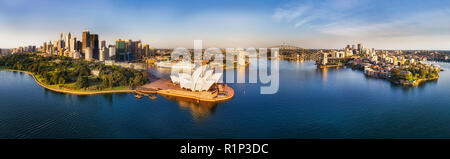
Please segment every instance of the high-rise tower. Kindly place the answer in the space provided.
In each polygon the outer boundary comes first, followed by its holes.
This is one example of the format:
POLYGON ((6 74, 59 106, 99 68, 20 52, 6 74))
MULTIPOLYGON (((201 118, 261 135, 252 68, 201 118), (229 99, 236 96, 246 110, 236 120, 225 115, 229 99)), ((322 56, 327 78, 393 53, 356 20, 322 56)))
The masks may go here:
POLYGON ((86 31, 83 31, 82 36, 82 45, 81 52, 84 53, 85 53, 86 48, 89 47, 90 47, 91 42, 91 38, 90 33, 88 30, 84 30, 86 31))
POLYGON ((70 42, 71 36, 70 32, 66 35, 65 39, 65 43, 64 41, 65 45, 65 49, 68 50, 71 48, 71 43, 70 42))
POLYGON ((90 40, 91 43, 90 46, 92 50, 93 58, 98 60, 99 58, 99 45, 98 34, 91 34, 90 36, 91 40, 90 38, 91 42, 90 40))

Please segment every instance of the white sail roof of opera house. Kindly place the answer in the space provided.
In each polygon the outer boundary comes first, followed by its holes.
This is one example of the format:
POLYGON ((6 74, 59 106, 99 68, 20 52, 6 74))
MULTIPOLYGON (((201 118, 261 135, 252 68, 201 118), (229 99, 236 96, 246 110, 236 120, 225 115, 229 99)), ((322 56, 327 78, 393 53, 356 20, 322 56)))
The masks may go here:
POLYGON ((193 91, 207 91, 213 84, 218 83, 218 82, 222 76, 222 73, 214 73, 214 70, 211 69, 206 66, 201 66, 197 67, 192 75, 185 73, 179 73, 178 75, 174 75, 170 76, 171 79, 173 83, 180 84, 180 87, 186 89, 193 91))

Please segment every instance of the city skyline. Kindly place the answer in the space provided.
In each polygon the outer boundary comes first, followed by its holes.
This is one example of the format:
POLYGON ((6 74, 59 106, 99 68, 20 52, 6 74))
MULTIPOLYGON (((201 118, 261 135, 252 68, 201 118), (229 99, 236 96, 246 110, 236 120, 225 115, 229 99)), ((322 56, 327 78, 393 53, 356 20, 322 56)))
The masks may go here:
POLYGON ((309 49, 331 49, 340 48, 344 45, 362 42, 378 49, 401 49, 450 50, 450 22, 445 21, 450 17, 450 2, 444 1, 409 1, 401 0, 393 2, 385 1, 361 0, 291 1, 276 1, 270 0, 263 2, 252 1, 240 2, 236 1, 220 2, 194 1, 189 2, 175 1, 168 2, 158 1, 147 2, 135 1, 76 1, 62 2, 49 0, 36 2, 24 0, 14 1, 2 1, 0 3, 0 36, 0 48, 15 48, 19 46, 35 45, 39 46, 44 42, 58 38, 58 33, 71 33, 81 39, 81 30, 90 30, 99 34, 99 41, 106 40, 107 44, 114 44, 118 38, 126 39, 141 40, 156 48, 193 47, 193 40, 203 40, 204 46, 224 48, 229 47, 267 47, 283 43, 289 44, 309 49))

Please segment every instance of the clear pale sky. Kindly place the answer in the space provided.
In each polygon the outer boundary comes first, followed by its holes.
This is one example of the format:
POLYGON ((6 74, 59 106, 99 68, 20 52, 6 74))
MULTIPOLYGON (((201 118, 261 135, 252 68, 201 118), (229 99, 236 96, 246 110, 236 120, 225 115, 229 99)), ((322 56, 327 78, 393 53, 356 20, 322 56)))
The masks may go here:
POLYGON ((157 48, 180 47, 193 48, 193 40, 203 40, 204 47, 267 47, 285 42, 294 45, 306 48, 343 48, 347 44, 363 43, 366 47, 384 49, 450 49, 450 0, 300 0, 296 1, 286 0, 222 0, 218 1, 206 0, 174 1, 98 0, 0 0, 0 48, 10 48, 25 45, 40 45, 44 42, 58 39, 60 32, 65 33, 69 32, 81 39, 81 31, 87 29, 94 33, 98 33, 100 40, 106 40, 109 45, 118 38, 135 40, 139 39, 157 48))

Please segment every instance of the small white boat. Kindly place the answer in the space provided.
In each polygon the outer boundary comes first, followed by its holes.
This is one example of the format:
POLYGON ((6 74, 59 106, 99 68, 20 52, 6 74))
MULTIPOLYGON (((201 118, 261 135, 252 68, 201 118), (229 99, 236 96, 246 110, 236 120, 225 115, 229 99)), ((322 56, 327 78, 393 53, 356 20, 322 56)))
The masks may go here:
POLYGON ((180 69, 192 69, 196 66, 195 65, 187 61, 176 62, 162 61, 161 62, 157 62, 156 65, 159 67, 163 68, 180 69))

